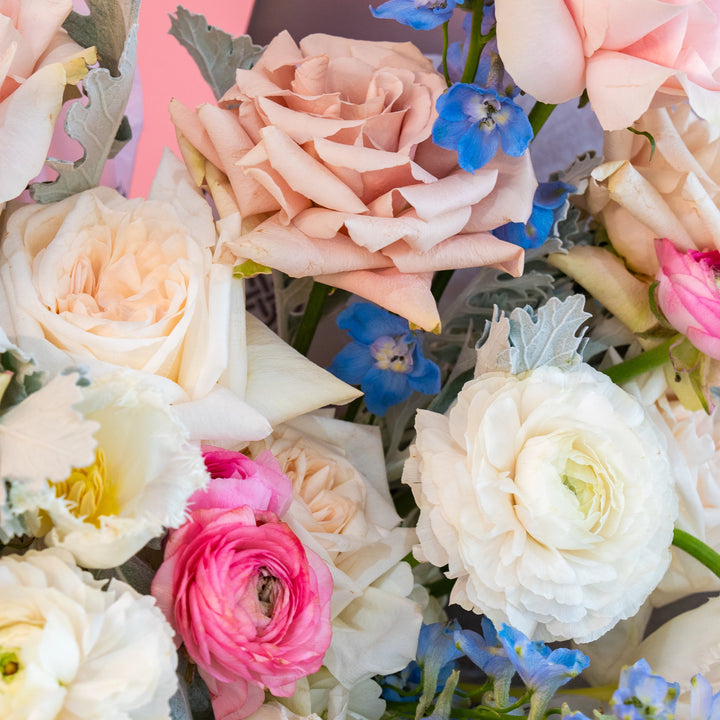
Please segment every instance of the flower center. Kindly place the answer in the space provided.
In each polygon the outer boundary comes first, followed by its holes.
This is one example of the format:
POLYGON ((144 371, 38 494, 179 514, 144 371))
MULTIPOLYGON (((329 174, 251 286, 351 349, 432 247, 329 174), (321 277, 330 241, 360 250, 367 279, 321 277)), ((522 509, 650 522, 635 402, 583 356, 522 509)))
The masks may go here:
POLYGON ((107 476, 107 470, 103 451, 99 449, 96 453, 96 458, 94 463, 84 468, 73 469, 70 475, 65 481, 52 483, 57 497, 63 498, 71 502, 69 510, 74 516, 94 525, 100 528, 100 516, 117 515, 119 511, 115 489, 107 476))
POLYGON ((491 128, 495 125, 495 120, 493 116, 501 110, 501 105, 500 101, 490 96, 479 96, 472 101, 468 114, 482 129, 484 127, 491 128))
POLYGON ((266 568, 260 568, 257 580, 257 593, 259 605, 264 616, 268 617, 272 617, 275 603, 277 598, 278 584, 278 579, 271 574, 266 568))
POLYGON ((20 670, 20 663, 16 652, 12 651, 8 651, 4 652, 0 651, 0 671, 3 681, 10 682, 13 678, 20 670))
POLYGON ((565 467, 565 472, 561 474, 561 480, 563 485, 574 494, 578 502, 578 510, 586 517, 593 504, 595 496, 595 489, 598 481, 597 475, 592 467, 586 464, 581 464, 569 458, 565 467))
POLYGON ((412 371, 414 365, 412 355, 414 344, 413 342, 407 343, 404 336, 381 336, 374 341, 370 347, 370 352, 375 361, 375 366, 382 370, 389 370, 401 373, 408 373, 412 371))

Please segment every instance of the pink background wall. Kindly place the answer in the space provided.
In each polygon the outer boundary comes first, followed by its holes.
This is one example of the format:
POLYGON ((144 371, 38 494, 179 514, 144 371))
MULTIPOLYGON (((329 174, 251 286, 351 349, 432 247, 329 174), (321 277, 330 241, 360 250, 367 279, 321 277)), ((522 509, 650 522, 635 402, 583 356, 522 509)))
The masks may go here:
MULTIPOLYGON (((146 195, 155 172, 163 148, 167 146, 177 152, 175 133, 167 109, 170 99, 174 97, 190 106, 214 100, 212 93, 188 53, 168 32, 170 26, 169 13, 175 11, 178 0, 146 0, 141 4, 139 34, 138 63, 141 78, 144 109, 143 129, 139 141, 134 174, 130 190, 130 197, 146 195)), ((253 0, 181 0, 180 4, 191 12, 204 14, 208 22, 235 36, 245 33, 254 1, 253 0)))

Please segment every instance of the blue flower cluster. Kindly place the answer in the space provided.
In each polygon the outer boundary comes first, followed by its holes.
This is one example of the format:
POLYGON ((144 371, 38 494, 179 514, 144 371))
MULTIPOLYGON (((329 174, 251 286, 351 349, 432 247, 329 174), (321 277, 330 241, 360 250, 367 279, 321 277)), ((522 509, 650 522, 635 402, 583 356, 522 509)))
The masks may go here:
POLYGON ((423 356, 421 331, 410 331, 408 321, 371 304, 356 302, 340 313, 337 320, 338 327, 347 331, 353 340, 336 355, 328 370, 347 383, 360 386, 365 395, 365 401, 369 412, 383 417, 390 407, 405 400, 415 391, 428 394, 438 393, 440 386, 440 369, 435 363, 423 356))
MULTIPOLYGON (((407 703, 419 700, 420 714, 435 703, 432 714, 424 717, 436 719, 452 717, 452 704, 443 705, 440 700, 450 686, 454 694, 453 702, 468 709, 468 698, 449 683, 459 657, 466 657, 486 674, 492 683, 494 716, 511 713, 518 703, 509 693, 512 678, 517 672, 527 689, 519 703, 530 700, 530 720, 538 720, 543 717, 550 699, 558 689, 588 666, 589 660, 581 651, 562 648, 553 651, 542 643, 530 641, 522 632, 504 624, 498 633, 489 619, 482 617, 482 634, 469 630, 463 630, 456 621, 425 626, 421 630, 416 661, 399 674, 382 678, 383 698, 391 702, 407 703)), ((491 707, 478 705, 474 708, 480 711, 491 707)))

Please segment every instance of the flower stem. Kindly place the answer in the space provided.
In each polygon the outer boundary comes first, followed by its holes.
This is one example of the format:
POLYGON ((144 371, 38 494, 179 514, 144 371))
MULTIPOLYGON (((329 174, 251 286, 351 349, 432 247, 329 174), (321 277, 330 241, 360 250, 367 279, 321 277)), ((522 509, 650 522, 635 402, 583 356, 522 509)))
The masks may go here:
POLYGON ((483 17, 483 4, 481 2, 473 4, 472 11, 473 14, 468 51, 466 62, 461 80, 462 83, 472 83, 476 75, 482 50, 494 32, 489 33, 487 36, 483 36, 481 29, 483 17))
POLYGON ((444 76, 448 87, 451 85, 451 81, 448 68, 447 58, 449 43, 449 21, 442 24, 443 41, 442 54, 442 67, 444 76))
POLYGON ((713 572, 716 576, 720 577, 720 555, 712 548, 702 541, 690 534, 676 527, 673 533, 673 539, 672 544, 686 552, 696 559, 713 572))
POLYGON ((528 115, 528 116, 535 138, 557 105, 551 104, 547 104, 537 101, 536 100, 528 115))
POLYGON ((603 371, 615 384, 621 384, 637 376, 662 365, 670 360, 670 350, 673 344, 677 342, 679 336, 675 335, 657 346, 631 359, 605 369, 603 371))
POLYGON ((325 301, 333 289, 329 286, 314 281, 301 321, 294 338, 292 345, 296 350, 306 356, 309 349, 316 330, 322 316, 322 312, 325 301))
POLYGON ((448 270, 443 270, 435 272, 431 286, 431 292, 437 304, 439 302, 455 270, 450 269, 448 270))

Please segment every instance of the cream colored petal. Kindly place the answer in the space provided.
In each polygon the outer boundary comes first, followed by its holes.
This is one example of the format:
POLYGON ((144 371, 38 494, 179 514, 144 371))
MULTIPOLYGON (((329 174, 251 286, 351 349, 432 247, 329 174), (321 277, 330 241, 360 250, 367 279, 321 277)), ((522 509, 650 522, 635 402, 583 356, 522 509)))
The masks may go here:
POLYGON ((593 246, 578 246, 572 248, 567 254, 553 253, 547 258, 550 262, 575 280, 634 332, 644 332, 658 322, 650 309, 648 293, 649 286, 631 274, 618 257, 605 249, 593 246))
POLYGON ((248 370, 246 401, 263 415, 274 425, 327 405, 343 405, 363 394, 316 365, 292 348, 250 313, 246 318, 248 370))

